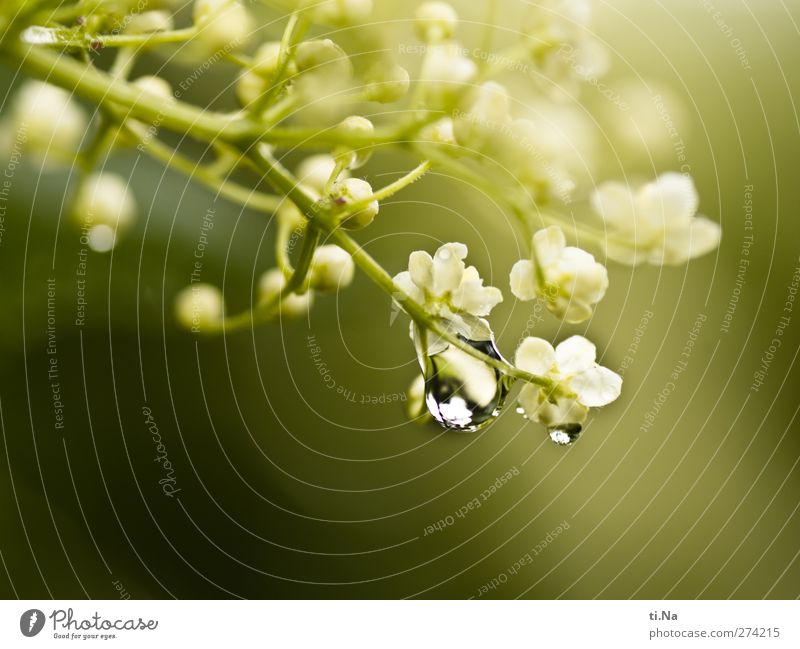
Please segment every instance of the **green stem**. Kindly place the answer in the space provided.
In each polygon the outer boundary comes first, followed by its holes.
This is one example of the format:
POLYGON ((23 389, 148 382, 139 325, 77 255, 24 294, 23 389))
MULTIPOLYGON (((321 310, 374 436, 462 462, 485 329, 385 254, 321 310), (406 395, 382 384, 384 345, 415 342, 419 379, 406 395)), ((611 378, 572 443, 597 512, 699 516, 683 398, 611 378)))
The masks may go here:
POLYGON ((144 48, 169 43, 185 42, 196 36, 198 30, 194 27, 143 34, 98 34, 78 33, 74 30, 69 28, 49 28, 36 26, 33 32, 22 33, 22 38, 26 43, 58 48, 89 50, 96 50, 111 47, 129 47, 144 48))

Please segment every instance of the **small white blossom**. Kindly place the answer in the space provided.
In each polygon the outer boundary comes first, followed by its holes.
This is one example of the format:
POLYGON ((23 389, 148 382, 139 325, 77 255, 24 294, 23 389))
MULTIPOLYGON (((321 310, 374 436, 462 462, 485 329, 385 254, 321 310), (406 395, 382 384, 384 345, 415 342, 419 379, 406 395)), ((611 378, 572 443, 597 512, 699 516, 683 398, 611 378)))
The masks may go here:
POLYGON ((202 283, 196 283, 185 288, 177 296, 175 302, 175 314, 180 325, 189 330, 196 333, 213 326, 221 322, 224 314, 224 302, 222 293, 216 286, 202 283))
POLYGON ((548 427, 584 423, 590 407, 600 407, 615 401, 621 392, 622 378, 614 372, 597 364, 595 345, 582 336, 572 336, 561 343, 554 349, 550 343, 540 338, 528 337, 522 342, 516 353, 515 365, 524 371, 553 380, 559 388, 552 394, 545 388, 529 383, 522 388, 518 400, 527 417, 548 427))
POLYGON ((309 274, 309 280, 312 288, 322 291, 335 291, 346 287, 353 282, 355 267, 351 255, 337 245, 324 245, 317 248, 314 253, 309 274))
POLYGON ((603 218, 608 229, 607 249, 609 257, 619 262, 634 265, 645 262, 657 265, 677 265, 714 250, 719 243, 721 234, 719 225, 703 216, 697 215, 699 198, 692 179, 682 174, 672 172, 664 174, 635 192, 620 182, 606 182, 592 194, 592 203, 595 211, 603 218))
POLYGON ((237 0, 196 0, 193 12, 194 23, 197 30, 197 39, 209 49, 214 51, 238 46, 246 41, 253 28, 252 18, 247 9, 237 0))
POLYGON ((296 48, 295 59, 298 72, 312 75, 316 77, 335 77, 341 82, 349 80, 353 73, 352 64, 343 49, 330 39, 319 39, 301 42, 296 48))
POLYGON ((458 16, 454 8, 445 2, 431 1, 420 5, 415 14, 415 26, 419 36, 424 42, 435 43, 451 38, 455 32, 458 21, 458 16))
MULTIPOLYGON (((264 273, 259 280, 258 289, 258 296, 260 304, 267 304, 276 300, 286 285, 287 281, 281 269, 274 268, 264 273)), ((308 313, 313 303, 314 296, 312 291, 308 291, 301 295, 293 293, 284 297, 280 304, 279 311, 284 316, 292 318, 300 317, 308 313)))
POLYGON ((515 263, 510 274, 511 291, 519 300, 543 299, 549 310, 569 323, 582 322, 592 316, 592 307, 602 299, 608 287, 608 274, 606 268, 595 260, 593 256, 580 248, 567 246, 563 232, 555 225, 535 233, 532 244, 534 255, 533 260, 521 260, 515 263))
MULTIPOLYGON (((485 286, 474 266, 467 267, 464 262, 468 251, 466 245, 459 243, 447 243, 440 247, 432 257, 425 251, 413 251, 409 258, 409 270, 400 273, 393 278, 399 292, 424 306, 427 312, 440 319, 453 331, 469 339, 488 339, 490 334, 488 323, 483 319, 503 299, 501 291, 494 287, 485 286)), ((428 353, 443 349, 441 341, 428 342, 428 353)))

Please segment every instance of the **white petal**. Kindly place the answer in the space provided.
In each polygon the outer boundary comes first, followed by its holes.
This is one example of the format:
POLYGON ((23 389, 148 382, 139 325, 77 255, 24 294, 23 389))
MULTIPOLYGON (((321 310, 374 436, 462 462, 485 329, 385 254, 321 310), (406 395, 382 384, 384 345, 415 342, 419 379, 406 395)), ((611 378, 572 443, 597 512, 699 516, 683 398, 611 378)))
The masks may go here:
POLYGON ((585 338, 578 335, 574 335, 561 342, 555 349, 555 353, 559 372, 565 375, 575 374, 586 370, 592 367, 596 358, 596 349, 595 345, 585 338))
POLYGON ((603 298, 608 287, 608 274, 606 268, 595 260, 592 255, 578 248, 572 247, 566 247, 563 253, 561 263, 562 272, 566 272, 569 276, 569 280, 565 283, 565 287, 573 298, 591 304, 595 304, 603 298))
POLYGON ((598 365, 590 369, 580 373, 573 377, 570 384, 572 389, 578 396, 578 400, 584 405, 590 407, 598 407, 606 405, 617 399, 621 392, 622 378, 610 369, 598 365))
POLYGON ((465 245, 460 243, 449 243, 440 247, 435 254, 433 261, 433 290, 436 295, 441 295, 446 292, 455 290, 461 282, 466 267, 462 260, 467 256, 467 249, 465 245))
POLYGON ((705 217, 700 216, 689 220, 680 226, 667 231, 665 240, 664 263, 669 264, 678 264, 683 263, 690 259, 703 255, 715 249, 719 244, 721 233, 719 225, 705 217))
POLYGON ((652 224, 666 224, 695 216, 698 206, 699 198, 692 179, 686 175, 670 172, 662 175, 655 181, 644 186, 637 195, 637 209, 652 224))
POLYGON ((581 424, 585 421, 588 414, 588 409, 576 400, 563 397, 558 398, 554 404, 547 400, 545 392, 535 386, 528 384, 521 389, 518 399, 520 405, 530 419, 548 427, 566 424, 581 424))
POLYGON ((600 185, 593 193, 591 199, 592 205, 596 213, 610 226, 622 228, 632 226, 635 220, 634 213, 634 195, 626 185, 618 182, 607 182, 600 185))
POLYGON ((524 301, 533 300, 536 296, 536 287, 535 269, 531 260, 521 260, 516 262, 512 268, 510 275, 510 287, 513 295, 519 299, 524 301))
POLYGON ((413 251, 409 257, 409 272, 412 280, 420 288, 429 290, 433 288, 433 260, 427 252, 421 251, 413 251))
POLYGON ((412 281, 410 273, 407 270, 396 275, 393 280, 399 294, 394 297, 400 302, 404 297, 408 297, 417 302, 424 303, 425 298, 421 289, 412 281))
POLYGON ((537 231, 534 235, 533 240, 533 245, 538 263, 542 266, 546 268, 557 261, 566 245, 565 237, 561 229, 556 226, 551 226, 545 229, 537 231))
POLYGON ((545 375, 552 369, 556 362, 556 358, 555 351, 549 342, 540 338, 534 337, 526 337, 517 349, 515 357, 515 365, 522 370, 535 375, 545 375))

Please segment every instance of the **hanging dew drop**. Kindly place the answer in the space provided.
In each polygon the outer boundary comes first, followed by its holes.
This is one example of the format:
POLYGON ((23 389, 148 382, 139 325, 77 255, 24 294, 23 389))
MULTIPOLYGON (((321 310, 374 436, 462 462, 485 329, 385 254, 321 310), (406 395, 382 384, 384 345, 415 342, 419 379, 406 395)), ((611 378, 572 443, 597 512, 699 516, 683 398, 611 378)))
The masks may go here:
MULTIPOLYGON (((424 362, 426 404, 432 416, 445 428, 472 433, 497 418, 509 389, 501 373, 486 363, 451 345, 442 351, 428 357, 424 362)), ((491 357, 503 360, 493 340, 475 341, 462 338, 467 343, 491 357)))
POLYGON ((551 439, 555 443, 561 446, 567 446, 573 444, 579 437, 582 431, 582 427, 581 424, 561 424, 563 425, 553 426, 547 429, 551 439))

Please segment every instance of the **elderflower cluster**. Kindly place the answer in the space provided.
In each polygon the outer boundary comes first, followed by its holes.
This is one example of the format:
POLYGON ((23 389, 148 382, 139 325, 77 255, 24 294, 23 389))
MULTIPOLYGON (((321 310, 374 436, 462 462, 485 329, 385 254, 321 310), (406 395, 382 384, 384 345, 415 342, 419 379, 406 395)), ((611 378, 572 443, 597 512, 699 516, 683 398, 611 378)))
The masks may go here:
POLYGON ((555 347, 540 337, 524 337, 511 364, 498 350, 488 318, 503 300, 501 289, 485 284, 462 242, 443 243, 435 252, 411 251, 407 268, 391 279, 350 233, 374 225, 383 202, 433 169, 475 187, 519 222, 525 252, 501 263, 513 296, 522 302, 539 301, 566 326, 590 321, 610 287, 606 261, 676 265, 709 252, 720 243, 720 226, 698 213, 699 195, 690 177, 668 172, 638 188, 608 181, 591 192, 584 186, 592 170, 586 125, 556 99, 573 98, 581 82, 597 83, 609 59, 592 34, 589 0, 537 0, 518 12, 521 41, 500 30, 484 34, 497 52, 466 48, 457 40, 476 30, 460 29, 458 12, 446 1, 422 1, 405 8, 405 20, 387 20, 376 0, 282 0, 278 3, 252 3, 242 0, 161 0, 135 13, 127 2, 97 3, 96 11, 70 25, 26 25, 23 39, 32 47, 79 51, 85 36, 84 57, 55 57, 52 67, 75 66, 107 46, 117 58, 92 69, 91 75, 53 74, 52 79, 76 78, 76 93, 104 107, 93 120, 69 91, 39 80, 21 84, 0 129, 0 138, 24 132, 25 152, 78 169, 68 212, 95 252, 110 252, 133 226, 138 208, 127 178, 99 169, 107 157, 133 148, 191 176, 217 196, 258 212, 274 231, 275 261, 256 278, 250 310, 230 315, 219 287, 193 282, 174 301, 176 323, 195 333, 213 333, 270 320, 308 317, 314 303, 353 284, 357 266, 411 316, 411 333, 422 371, 409 395, 410 414, 419 420, 423 408, 444 427, 471 432, 497 418, 515 380, 523 384, 517 399, 523 416, 546 427, 557 444, 571 443, 581 431, 590 410, 610 404, 620 396, 622 377, 598 364, 596 346, 582 335, 569 335, 555 347), (140 51, 173 46, 164 62, 202 55, 197 77, 216 64, 232 92, 213 107, 182 103, 181 94, 157 74, 141 74, 140 51), (417 167, 389 184, 368 163, 389 148, 415 158, 417 167), (419 39, 417 61, 396 60, 386 39, 402 28, 419 39), (290 11, 282 20, 259 24, 262 4, 290 11), (189 159, 186 136, 207 146, 201 160, 189 159), (570 244, 567 238, 605 249, 606 258, 570 244), (602 220, 603 228, 576 218, 590 209, 602 220), (524 88, 513 80, 521 64, 526 71, 524 88), (184 5, 192 25, 181 26, 184 14, 170 12, 184 5), (574 200, 582 204, 574 211, 563 208, 574 200))

